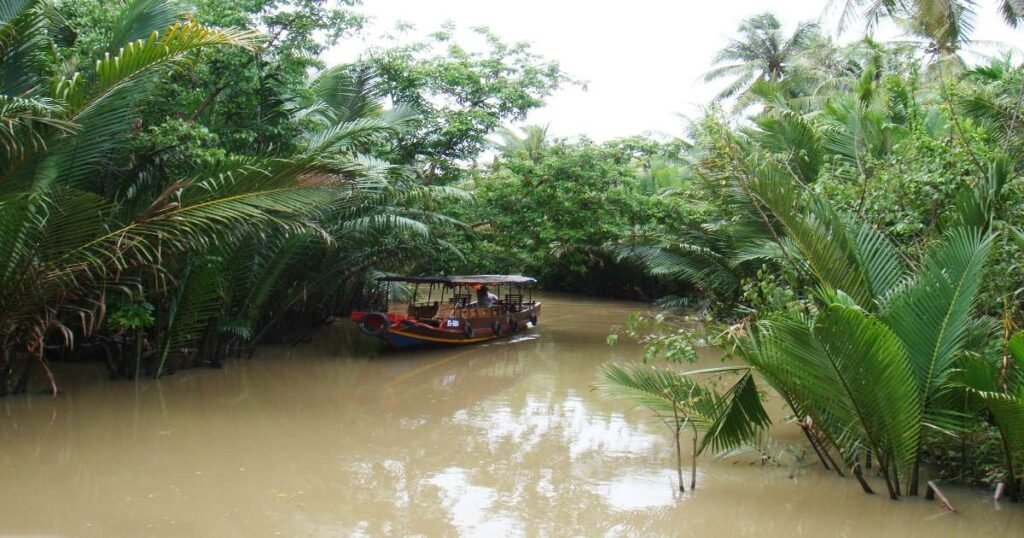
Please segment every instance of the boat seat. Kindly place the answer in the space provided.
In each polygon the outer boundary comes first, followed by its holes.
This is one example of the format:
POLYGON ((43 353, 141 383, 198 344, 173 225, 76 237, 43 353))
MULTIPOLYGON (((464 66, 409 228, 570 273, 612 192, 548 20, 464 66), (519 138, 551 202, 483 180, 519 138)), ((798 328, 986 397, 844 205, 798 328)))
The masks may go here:
POLYGON ((517 312, 522 310, 523 298, 522 294, 506 294, 504 303, 509 310, 513 312, 517 312))
POLYGON ((410 317, 425 319, 433 318, 437 315, 439 308, 439 303, 436 301, 430 304, 418 305, 411 305, 409 308, 409 313, 410 317))

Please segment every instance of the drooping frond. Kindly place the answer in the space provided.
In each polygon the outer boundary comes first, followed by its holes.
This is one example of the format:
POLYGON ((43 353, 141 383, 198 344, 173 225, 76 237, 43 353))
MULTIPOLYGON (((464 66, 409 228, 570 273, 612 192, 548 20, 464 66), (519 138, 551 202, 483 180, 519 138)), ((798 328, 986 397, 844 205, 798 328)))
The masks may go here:
POLYGON ((1004 450, 1009 450, 1008 457, 1019 457, 1024 455, 1024 386, 1021 382, 1024 377, 1019 369, 1020 360, 1024 358, 1024 334, 1018 333, 1011 340, 1011 353, 1017 362, 1016 379, 1012 380, 1006 379, 1005 363, 1000 359, 993 361, 976 354, 968 354, 960 359, 956 376, 956 383, 975 409, 986 411, 992 416, 1004 443, 1004 450), (1012 389, 1006 385, 1008 381, 1012 381, 1012 389))
POLYGON ((104 58, 97 61, 94 80, 64 79, 56 84, 55 95, 64 100, 76 114, 83 114, 92 107, 97 107, 122 89, 138 80, 140 75, 150 72, 178 59, 192 51, 209 46, 231 46, 254 49, 260 40, 258 34, 252 31, 220 30, 204 26, 194 22, 175 23, 161 32, 153 32, 146 40, 141 39, 127 43, 114 54, 107 53, 104 58))
POLYGON ((39 76, 46 71, 45 52, 49 44, 48 37, 51 23, 47 17, 47 3, 42 0, 7 0, 0 3, 0 94, 13 97, 32 97, 45 82, 39 76))
POLYGON ((222 285, 223 269, 219 266, 222 260, 200 258, 186 268, 180 277, 170 301, 167 318, 167 336, 164 341, 154 375, 158 378, 163 372, 171 350, 178 349, 199 336, 208 321, 212 320, 223 307, 222 285))
POLYGON ((597 387, 608 397, 628 400, 654 411, 665 423, 677 425, 676 420, 705 434, 697 452, 701 453, 708 448, 718 452, 735 449, 755 439, 770 423, 753 380, 752 371, 744 368, 726 368, 696 372, 682 372, 641 364, 622 365, 611 363, 602 366, 597 387), (695 381, 695 375, 737 373, 741 374, 740 379, 721 395, 695 381))
POLYGON ((26 152, 43 150, 47 147, 43 128, 48 127, 64 133, 71 133, 75 127, 73 123, 59 118, 65 110, 60 102, 46 98, 24 98, 5 95, 0 95, 0 145, 7 160, 13 160, 22 157, 26 152))
POLYGON ((730 260, 711 249, 694 245, 663 243, 647 244, 628 243, 608 246, 610 250, 620 259, 629 259, 641 264, 649 273, 653 275, 688 281, 694 283, 705 291, 727 295, 734 293, 739 287, 739 276, 730 265, 730 260))
MULTIPOLYGON (((602 366, 596 387, 609 397, 631 401, 639 406, 647 407, 665 418, 673 416, 673 400, 681 408, 688 406, 687 402, 706 396, 707 390, 699 385, 693 380, 669 369, 640 364, 624 365, 613 363, 602 366)), ((711 423, 708 417, 693 417, 705 427, 711 423)))
POLYGON ((865 223, 841 216, 814 194, 801 192, 782 174, 761 173, 754 187, 758 197, 784 226, 790 239, 797 245, 819 285, 842 291, 854 298, 858 305, 870 311, 877 310, 879 301, 901 281, 905 270, 891 242, 882 234, 865 223))
POLYGON ((770 420, 762 404, 761 397, 755 384, 752 371, 747 371, 729 390, 718 399, 713 422, 709 427, 698 450, 702 452, 709 447, 716 453, 733 450, 746 445, 757 438, 770 424, 770 420))
POLYGON ((1016 29, 1024 18, 1024 0, 1002 0, 1000 3, 1000 13, 1006 23, 1016 29))

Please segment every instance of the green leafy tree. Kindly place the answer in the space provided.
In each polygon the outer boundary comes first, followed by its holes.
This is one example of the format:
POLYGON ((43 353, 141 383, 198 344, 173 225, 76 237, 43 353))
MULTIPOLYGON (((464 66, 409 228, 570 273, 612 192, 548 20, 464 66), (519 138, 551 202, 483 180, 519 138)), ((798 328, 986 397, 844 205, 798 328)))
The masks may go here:
POLYGON ((380 75, 384 91, 395 103, 413 108, 420 113, 414 130, 401 140, 399 162, 416 165, 427 182, 450 183, 459 179, 461 167, 476 158, 489 144, 487 137, 504 124, 524 119, 528 112, 540 107, 547 96, 564 85, 577 83, 564 73, 556 62, 545 60, 533 52, 527 43, 506 43, 485 27, 473 29, 486 45, 482 52, 461 46, 454 39, 454 26, 448 25, 425 41, 369 52, 367 60, 380 75))
POLYGON ((509 268, 536 275, 551 289, 584 290, 633 295, 640 275, 632 264, 619 262, 605 250, 605 245, 631 232, 635 226, 654 226, 667 222, 673 208, 663 199, 643 194, 638 181, 639 169, 635 156, 615 143, 599 144, 584 140, 580 142, 555 141, 541 152, 514 151, 496 162, 493 168, 475 180, 476 211, 467 220, 478 223, 477 231, 483 242, 481 252, 468 254, 467 265, 476 264, 480 267, 509 268))

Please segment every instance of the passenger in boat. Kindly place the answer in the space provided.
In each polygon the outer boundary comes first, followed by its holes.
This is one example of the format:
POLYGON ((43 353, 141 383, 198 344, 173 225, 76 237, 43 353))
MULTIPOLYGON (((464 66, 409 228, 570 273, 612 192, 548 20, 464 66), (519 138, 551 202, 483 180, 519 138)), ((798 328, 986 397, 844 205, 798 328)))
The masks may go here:
POLYGON ((477 306, 486 308, 491 306, 499 299, 496 295, 489 293, 489 290, 487 286, 481 286, 477 291, 477 306))

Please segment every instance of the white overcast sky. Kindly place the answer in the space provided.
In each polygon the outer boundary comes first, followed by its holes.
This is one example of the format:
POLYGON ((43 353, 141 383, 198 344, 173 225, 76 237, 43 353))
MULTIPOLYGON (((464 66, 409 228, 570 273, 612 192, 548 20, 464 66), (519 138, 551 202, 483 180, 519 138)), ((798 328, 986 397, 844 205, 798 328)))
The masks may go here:
MULTIPOLYGON (((820 20, 828 0, 738 0, 718 1, 696 0, 635 0, 614 2, 597 0, 366 0, 360 10, 373 19, 363 38, 347 41, 328 54, 328 63, 350 61, 369 45, 380 44, 379 36, 391 30, 399 20, 411 23, 424 33, 438 29, 445 21, 452 21, 461 29, 486 25, 507 41, 529 41, 536 52, 556 61, 572 76, 587 81, 588 90, 568 89, 550 97, 545 107, 532 113, 525 124, 550 124, 550 132, 556 136, 586 135, 599 140, 649 132, 680 136, 684 123, 679 114, 694 117, 719 89, 702 82, 702 74, 710 68, 713 53, 724 46, 744 17, 771 10, 790 28, 802 20, 820 20)), ((998 16, 995 0, 978 0, 979 15, 973 39, 998 42, 1020 49, 1024 43, 1024 30, 1011 30, 998 16)), ((859 36, 863 27, 857 24, 847 32, 850 38, 859 36)), ((834 33, 835 21, 825 18, 824 27, 834 33)), ((995 55, 995 47, 984 51, 995 55)))

